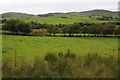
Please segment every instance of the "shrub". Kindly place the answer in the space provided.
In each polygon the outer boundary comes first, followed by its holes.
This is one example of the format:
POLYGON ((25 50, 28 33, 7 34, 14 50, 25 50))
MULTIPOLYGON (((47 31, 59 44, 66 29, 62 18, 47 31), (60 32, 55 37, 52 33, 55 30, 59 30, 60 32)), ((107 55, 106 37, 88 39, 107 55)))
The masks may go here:
POLYGON ((46 29, 42 29, 40 30, 34 30, 32 31, 32 35, 41 36, 47 36, 48 34, 48 33, 46 29))
POLYGON ((69 65, 67 60, 64 58, 59 58, 56 64, 55 65, 55 69, 60 76, 61 77, 63 78, 68 76, 65 75, 70 73, 67 72, 70 71, 70 65, 69 65))
MULTIPOLYGON (((47 54, 43 60, 38 57, 35 57, 33 61, 33 63, 28 62, 23 59, 22 60, 21 64, 17 65, 17 67, 15 67, 13 62, 12 61, 8 59, 4 61, 2 68, 3 68, 3 78, 117 78, 118 76, 118 65, 116 56, 111 55, 107 56, 102 55, 97 53, 90 53, 86 55, 79 58, 71 58, 71 54, 72 54, 68 49, 67 54, 66 52, 64 56, 63 53, 58 53, 58 56, 53 53, 47 53, 47 54)), ((75 53, 74 55, 76 56, 75 53)))
POLYGON ((63 53, 61 52, 59 52, 58 55, 59 57, 63 57, 63 53))
POLYGON ((72 52, 69 50, 67 50, 66 54, 65 52, 65 57, 69 59, 69 58, 74 59, 76 58, 74 57, 76 57, 74 53, 70 53, 72 52))
POLYGON ((57 56, 55 54, 51 53, 47 53, 46 57, 45 55, 45 60, 51 62, 51 63, 55 63, 57 60, 57 56))

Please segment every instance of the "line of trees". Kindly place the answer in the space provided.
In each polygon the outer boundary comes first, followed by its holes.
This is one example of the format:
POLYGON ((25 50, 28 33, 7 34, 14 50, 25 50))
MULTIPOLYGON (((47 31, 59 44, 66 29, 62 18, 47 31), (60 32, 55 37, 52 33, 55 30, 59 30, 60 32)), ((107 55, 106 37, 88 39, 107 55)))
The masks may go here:
POLYGON ((42 24, 35 22, 31 21, 30 23, 23 21, 19 19, 12 19, 5 21, 3 28, 4 30, 8 30, 16 33, 17 34, 19 32, 27 33, 31 33, 32 31, 32 29, 46 29, 51 36, 52 33, 55 37, 56 35, 56 33, 60 33, 64 34, 65 37, 67 33, 68 34, 70 35, 68 36, 75 36, 75 34, 79 34, 79 36, 81 36, 83 35, 81 34, 85 34, 82 36, 105 36, 109 35, 111 36, 115 36, 120 35, 120 25, 117 23, 103 23, 99 24, 91 23, 77 23, 65 25, 66 24, 60 24, 56 25, 50 24, 42 24))
POLYGON ((56 33, 60 33, 64 34, 65 37, 67 33, 68 34, 70 35, 68 36, 76 36, 73 34, 80 34, 79 36, 81 36, 81 34, 85 34, 83 35, 85 36, 105 36, 109 35, 113 36, 120 35, 120 24, 116 22, 115 24, 115 22, 109 23, 101 23, 97 24, 93 23, 83 23, 79 22, 81 23, 67 24, 69 25, 61 24, 56 25, 50 24, 42 24, 34 22, 34 25, 32 21, 32 26, 33 24, 32 28, 35 29, 47 29, 47 30, 50 34, 50 36, 53 32, 54 36, 55 36, 56 33))
POLYGON ((95 25, 85 26, 87 25, 81 26, 78 24, 72 24, 68 25, 62 28, 62 31, 64 35, 67 34, 69 34, 69 36, 74 36, 74 34, 79 34, 77 33, 82 34, 84 34, 85 37, 87 33, 88 35, 86 36, 92 36, 90 35, 95 36, 105 36, 110 35, 114 36, 115 35, 119 35, 120 33, 120 26, 117 26, 113 24, 107 24, 103 25, 101 24, 95 25))
POLYGON ((103 17, 98 17, 97 20, 120 20, 119 18, 115 18, 111 16, 101 16, 103 17))
POLYGON ((119 35, 120 33, 120 25, 119 27, 120 23, 118 22, 104 23, 97 24, 93 23, 85 23, 79 22, 81 23, 67 24, 69 25, 61 24, 61 23, 57 25, 49 24, 42 24, 35 22, 31 22, 33 30, 34 29, 47 29, 47 30, 50 34, 51 35, 53 33, 55 37, 56 32, 57 33, 63 33, 65 37, 67 33, 68 34, 70 35, 68 36, 74 36, 74 34, 84 34, 85 37, 87 33, 88 34, 90 34, 87 36, 102 36, 113 35, 111 36, 119 35))
POLYGON ((5 30, 11 31, 17 34, 18 32, 27 33, 27 34, 31 32, 32 32, 32 28, 30 24, 30 23, 24 21, 20 19, 12 19, 5 21, 5 22, 2 29, 5 30))
POLYGON ((97 20, 120 20, 120 18, 118 17, 108 16, 104 16, 100 15, 102 16, 98 15, 91 15, 87 17, 89 18, 93 18, 97 20))

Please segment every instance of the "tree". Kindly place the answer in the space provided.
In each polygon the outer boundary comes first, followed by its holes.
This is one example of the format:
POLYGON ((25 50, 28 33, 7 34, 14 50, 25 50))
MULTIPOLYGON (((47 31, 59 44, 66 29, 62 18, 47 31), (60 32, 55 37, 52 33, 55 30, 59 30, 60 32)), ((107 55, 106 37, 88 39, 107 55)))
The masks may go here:
POLYGON ((44 28, 41 23, 36 22, 32 21, 30 22, 32 29, 39 29, 44 28))
POLYGON ((52 28, 52 32, 54 35, 54 37, 56 33, 60 31, 60 28, 56 26, 53 26, 52 28))
POLYGON ((73 37, 75 33, 79 33, 79 31, 80 25, 78 24, 73 24, 72 23, 71 28, 72 31, 73 37))
POLYGON ((113 34, 117 35, 120 35, 120 26, 117 25, 114 30, 116 32, 113 34))
POLYGON ((56 25, 60 28, 62 28, 66 25, 60 23, 61 24, 56 25))
POLYGON ((17 26, 17 30, 24 33, 28 33, 32 32, 32 29, 30 23, 29 23, 23 21, 19 22, 16 26, 17 26))
POLYGON ((68 35, 71 36, 71 33, 73 37, 75 33, 79 33, 80 31, 79 32, 80 25, 78 24, 70 24, 68 25, 67 25, 62 28, 62 32, 64 35, 64 37, 66 33, 70 34, 68 35))
POLYGON ((3 28, 4 30, 8 30, 16 33, 16 35, 18 31, 17 28, 16 24, 17 24, 22 20, 18 19, 12 19, 8 20, 4 23, 3 28))
POLYGON ((60 31, 60 28, 52 24, 47 24, 47 30, 50 34, 50 36, 53 32, 54 35, 54 37, 56 33, 60 31))
POLYGON ((96 33, 101 35, 99 36, 103 36, 104 32, 104 23, 100 24, 102 23, 98 24, 97 25, 96 24, 98 33, 96 33))
POLYGON ((7 20, 4 24, 3 28, 4 30, 8 30, 16 33, 16 35, 19 30, 19 32, 30 33, 32 30, 30 24, 30 23, 25 22, 20 19, 9 19, 11 20, 7 20))
POLYGON ((51 35, 53 28, 54 25, 50 24, 49 23, 46 27, 47 30, 50 34, 51 35))
POLYGON ((109 35, 111 34, 112 36, 114 33, 115 25, 111 24, 105 24, 104 27, 104 34, 106 35, 110 34, 109 35))
POLYGON ((63 33, 65 37, 67 35, 65 35, 67 32, 67 26, 64 26, 62 29, 62 33, 63 33))
POLYGON ((69 35, 70 37, 72 33, 72 26, 69 25, 71 24, 67 25, 66 26, 66 31, 69 35))
POLYGON ((85 34, 89 32, 89 27, 87 26, 83 26, 82 28, 82 32, 84 35, 85 37, 85 34))
POLYGON ((2 18, 2 20, 0 22, 2 24, 7 21, 6 19, 2 18))

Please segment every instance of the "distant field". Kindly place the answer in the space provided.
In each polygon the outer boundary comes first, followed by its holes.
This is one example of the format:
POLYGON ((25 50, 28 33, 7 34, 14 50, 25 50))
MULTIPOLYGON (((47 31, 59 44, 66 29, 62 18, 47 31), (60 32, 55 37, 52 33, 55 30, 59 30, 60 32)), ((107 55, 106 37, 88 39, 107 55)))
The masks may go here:
MULTIPOLYGON (((54 14, 54 16, 47 17, 43 17, 30 19, 26 19, 26 21, 36 21, 40 23, 56 24, 62 23, 63 24, 71 24, 80 22, 87 23, 85 22, 92 23, 98 23, 111 22, 115 22, 118 20, 96 20, 96 18, 101 17, 103 16, 92 16, 92 18, 89 18, 90 15, 94 15, 95 14, 91 14, 87 15, 89 14, 74 13, 69 13, 71 14, 54 14), (67 18, 62 18, 65 17, 67 18)), ((111 15, 114 17, 119 17, 116 15, 111 15)), ((106 15, 109 16, 109 14, 106 15)))
POLYGON ((44 17, 29 19, 23 19, 26 21, 30 22, 31 21, 35 21, 39 23, 43 23, 52 24, 60 24, 58 23, 66 24, 70 24, 82 22, 87 23, 87 22, 90 23, 98 23, 111 22, 118 22, 115 20, 97 20, 89 18, 86 16, 73 16, 65 18, 55 17, 44 17))
MULTIPOLYGON (((96 18, 101 17, 103 16, 93 16, 90 18, 89 19, 89 15, 74 13, 70 14, 66 14, 68 15, 62 14, 57 15, 46 17, 40 17, 26 18, 20 18, 28 22, 33 21, 44 24, 44 23, 51 24, 61 24, 59 23, 64 24, 70 24, 82 22, 85 23, 101 23, 114 22, 118 22, 118 20, 96 20, 96 18), (62 18, 65 17, 67 18, 62 18)), ((119 17, 115 15, 114 15, 111 17, 119 17)), ((5 18, 8 19, 12 19, 10 18, 5 18)))
MULTIPOLYGON (((66 52, 68 49, 75 53, 77 53, 77 55, 85 55, 87 53, 93 52, 97 52, 101 54, 101 55, 105 55, 109 54, 116 55, 118 52, 118 39, 116 38, 101 38, 93 37, 95 38, 91 37, 75 37, 77 38, 73 37, 45 37, 29 36, 21 36, 7 35, 3 35, 2 38, 2 47, 3 59, 9 58, 14 59, 13 56, 14 58, 14 53, 15 49, 17 52, 17 56, 25 57, 26 59, 31 60, 34 56, 38 56, 42 57, 45 56, 46 53, 51 52, 56 52, 54 53, 61 52, 66 52)), ((19 58, 20 60, 20 57, 19 58)))

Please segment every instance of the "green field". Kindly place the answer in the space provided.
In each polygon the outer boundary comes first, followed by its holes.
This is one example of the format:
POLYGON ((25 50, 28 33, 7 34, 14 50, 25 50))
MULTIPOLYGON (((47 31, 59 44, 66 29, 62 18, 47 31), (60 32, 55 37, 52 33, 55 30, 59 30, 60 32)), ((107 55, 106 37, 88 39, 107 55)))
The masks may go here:
MULTIPOLYGON (((46 14, 49 16, 43 15, 33 15, 22 13, 16 13, 12 12, 3 14, 2 18, 3 22, 7 20, 15 18, 19 18, 23 20, 22 24, 22 21, 14 24, 14 25, 10 26, 14 21, 9 23, 6 28, 2 31, 3 30, 0 30, 1 35, 0 36, 0 42, 1 46, 0 51, 2 51, 2 68, 3 78, 114 78, 118 77, 118 38, 114 36, 119 36, 119 31, 117 31, 119 27, 117 22, 119 20, 117 12, 113 12, 101 10, 95 10, 91 11, 82 13, 77 12, 65 13, 58 13, 46 14), (71 24, 78 23, 82 22, 80 25, 81 28, 82 23, 84 26, 80 29, 77 27, 78 28, 71 24), (26 27, 32 28, 30 26, 32 23, 32 27, 33 32, 31 32, 29 36, 25 36, 30 32, 26 27), (110 25, 107 24, 104 27, 103 23, 108 23, 112 24, 116 24, 115 25, 114 27, 110 25), (93 26, 89 25, 89 23, 93 23, 97 26, 95 28, 94 24, 93 26), (60 29, 55 27, 56 24, 59 24, 60 29), (62 25, 62 29, 60 26, 62 24, 70 24, 72 25, 62 25), (64 36, 63 38, 64 32, 63 30, 65 30, 66 37, 64 36), (31 23, 30 25, 26 23, 23 22, 32 22, 31 23), (52 27, 52 29, 50 24, 55 24, 52 27), (84 36, 85 37, 78 37, 78 35, 84 36), (48 27, 49 25, 50 27, 50 32, 48 28, 48 27), (69 34, 74 34, 76 35, 72 36, 69 34), (108 29, 109 25, 110 26, 110 30, 108 29), (44 28, 46 30, 44 30, 40 28, 44 28), (109 23, 111 22, 116 22, 114 23, 109 23), (84 35, 86 32, 86 37, 84 35), (101 33, 102 35, 104 37, 101 37, 101 33), (90 36, 95 36, 93 37, 88 37, 90 36), (78 29, 79 29, 79 33, 78 34, 78 29), (97 23, 102 23, 102 26, 101 24, 97 23), (91 34, 91 30, 93 30, 92 32, 91 34), (17 33, 19 34, 21 35, 17 35, 17 33), (56 32, 56 36, 54 35, 56 32), (16 29, 16 31, 13 30, 16 29), (46 24, 48 25, 43 25, 46 24), (72 26, 73 28, 70 27, 72 26), (38 29, 36 28, 39 27, 38 29), (106 34, 105 36, 103 35, 106 34)), ((4 24, 0 24, 1 25, 7 25, 3 23, 4 24)))
POLYGON ((32 21, 37 22, 43 24, 45 23, 50 24, 61 24, 59 23, 64 24, 70 24, 82 22, 85 23, 102 23, 113 22, 117 22, 119 21, 114 19, 110 20, 98 20, 95 18, 99 18, 103 16, 103 15, 106 16, 112 16, 114 18, 118 18, 118 14, 116 13, 101 13, 101 16, 100 13, 93 13, 95 14, 91 13, 86 13, 88 14, 84 13, 76 13, 62 14, 52 14, 55 16, 42 17, 36 16, 30 17, 32 16, 26 16, 26 15, 21 13, 21 15, 19 14, 15 14, 14 12, 14 15, 12 15, 9 13, 8 12, 7 16, 4 17, 7 19, 16 18, 20 18, 28 22, 32 21), (91 18, 88 16, 93 16, 91 18), (11 17, 7 17, 8 15, 11 17), (99 15, 99 16, 96 15, 100 14, 99 15), (62 18, 65 17, 67 18, 62 18))
POLYGON ((116 38, 105 38, 89 37, 45 37, 29 36, 25 36, 9 35, 2 35, 2 54, 4 59, 6 58, 10 58, 14 57, 14 53, 15 49, 17 52, 17 56, 21 56, 24 57, 29 60, 33 58, 34 56, 38 56, 42 57, 45 56, 46 53, 51 52, 56 53, 61 52, 65 52, 69 49, 70 50, 78 55, 84 55, 88 53, 98 52, 99 53, 102 55, 106 55, 110 54, 115 55, 118 53, 118 39, 116 38))
POLYGON ((70 24, 82 22, 87 23, 102 23, 113 22, 117 22, 117 20, 106 20, 108 21, 104 20, 98 20, 89 18, 86 16, 82 17, 78 16, 74 17, 73 16, 66 18, 52 17, 44 17, 38 18, 28 19, 24 19, 24 20, 29 22, 32 21, 36 21, 36 22, 44 24, 44 23, 51 24, 61 24, 59 23, 66 24, 70 24))
POLYGON ((117 78, 118 76, 118 49, 118 38, 112 37, 49 37, 30 36, 10 35, 2 35, 2 45, 2 61, 3 69, 2 67, 3 73, 3 77, 6 78, 117 78), (16 55, 15 53, 16 50, 16 55))

